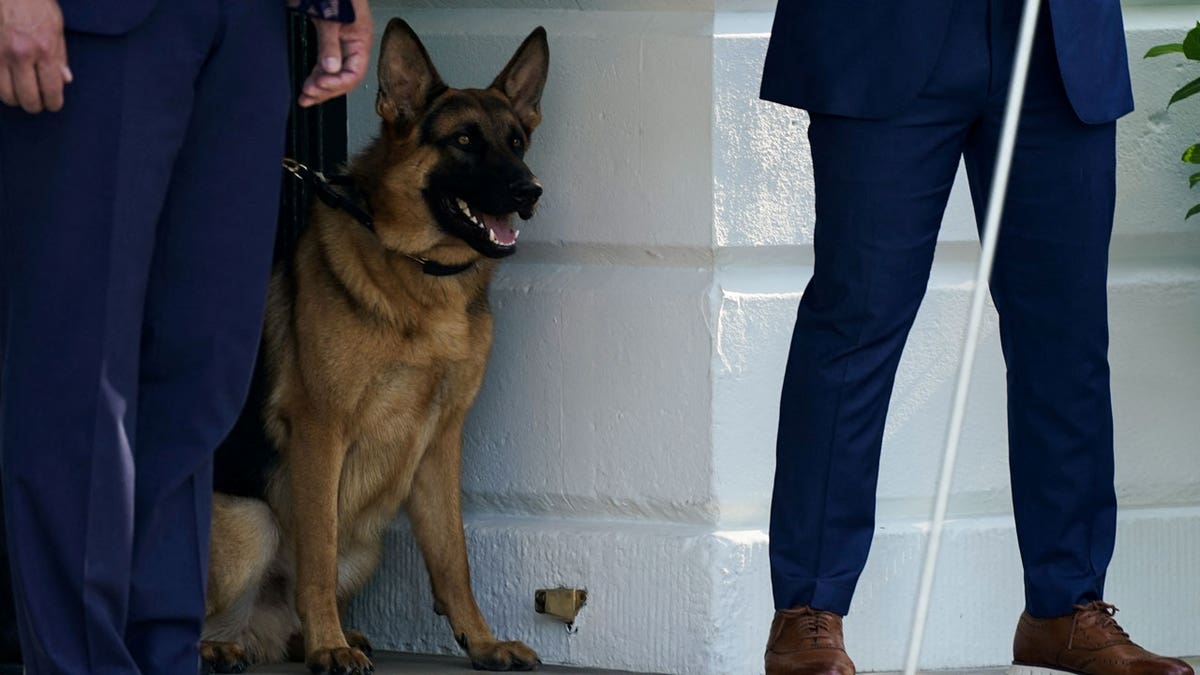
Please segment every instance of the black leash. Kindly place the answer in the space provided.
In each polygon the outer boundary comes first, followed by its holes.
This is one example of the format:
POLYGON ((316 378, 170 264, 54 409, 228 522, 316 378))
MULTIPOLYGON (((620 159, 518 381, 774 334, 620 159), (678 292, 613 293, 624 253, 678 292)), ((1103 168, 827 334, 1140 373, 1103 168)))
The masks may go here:
MULTIPOLYGON (((346 212, 368 231, 376 234, 373 218, 367 209, 361 206, 353 199, 339 191, 333 186, 347 186, 356 192, 353 176, 342 174, 327 176, 291 158, 283 158, 282 163, 283 168, 312 188, 319 199, 329 207, 346 212)), ((421 265, 424 274, 438 277, 453 276, 474 268, 475 262, 457 265, 447 265, 423 258, 406 254, 402 254, 421 265)))

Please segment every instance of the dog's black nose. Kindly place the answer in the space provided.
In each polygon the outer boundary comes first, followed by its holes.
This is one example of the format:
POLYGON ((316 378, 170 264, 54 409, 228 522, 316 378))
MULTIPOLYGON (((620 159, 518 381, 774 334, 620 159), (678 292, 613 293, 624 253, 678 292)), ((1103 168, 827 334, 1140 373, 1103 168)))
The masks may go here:
POLYGON ((540 183, 536 178, 531 178, 518 181, 510 185, 510 192, 513 198, 522 206, 533 206, 544 192, 540 183))

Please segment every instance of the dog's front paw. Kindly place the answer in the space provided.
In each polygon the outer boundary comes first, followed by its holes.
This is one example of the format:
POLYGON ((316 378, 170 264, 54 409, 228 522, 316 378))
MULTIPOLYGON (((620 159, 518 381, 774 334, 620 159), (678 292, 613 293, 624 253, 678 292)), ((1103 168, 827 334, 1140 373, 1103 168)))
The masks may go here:
POLYGON ((350 646, 359 649, 369 658, 373 658, 373 648, 368 638, 362 633, 356 630, 344 630, 345 639, 350 646))
POLYGON ((497 642, 476 647, 472 644, 469 650, 469 656, 473 667, 477 670, 502 671, 527 671, 536 669, 542 664, 536 652, 520 641, 509 641, 507 642, 497 642))
POLYGON ((306 664, 312 673, 316 675, 366 675, 374 670, 372 662, 360 649, 353 647, 319 649, 309 653, 306 659, 306 664))
POLYGON ((214 673, 223 674, 236 674, 245 672, 248 666, 244 651, 239 644, 230 642, 202 641, 200 645, 200 652, 202 664, 200 671, 206 675, 214 673))

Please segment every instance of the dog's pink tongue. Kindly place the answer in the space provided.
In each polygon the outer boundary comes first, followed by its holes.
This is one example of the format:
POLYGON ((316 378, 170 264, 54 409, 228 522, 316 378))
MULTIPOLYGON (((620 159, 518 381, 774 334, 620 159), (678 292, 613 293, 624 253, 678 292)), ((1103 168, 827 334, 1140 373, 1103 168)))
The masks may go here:
POLYGON ((512 226, 512 214, 501 216, 486 214, 480 214, 484 223, 492 233, 499 244, 504 245, 511 245, 515 243, 517 239, 517 235, 512 226))

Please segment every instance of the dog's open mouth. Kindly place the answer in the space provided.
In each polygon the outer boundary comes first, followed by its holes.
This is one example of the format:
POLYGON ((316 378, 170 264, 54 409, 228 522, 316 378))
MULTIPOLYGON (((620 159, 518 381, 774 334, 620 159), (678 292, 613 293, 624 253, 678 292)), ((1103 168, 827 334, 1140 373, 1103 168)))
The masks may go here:
POLYGON ((515 246, 519 237, 520 231, 512 227, 513 213, 502 215, 487 214, 481 211, 473 211, 467 202, 460 198, 456 198, 453 205, 458 211, 459 215, 487 234, 490 243, 502 247, 508 247, 515 246))
POLYGON ((505 214, 491 214, 478 207, 472 207, 466 200, 456 197, 444 197, 436 201, 439 220, 446 231, 459 237, 485 256, 496 258, 508 256, 515 252, 520 233, 513 225, 515 216, 519 215, 526 220, 531 214, 512 212, 505 214))

